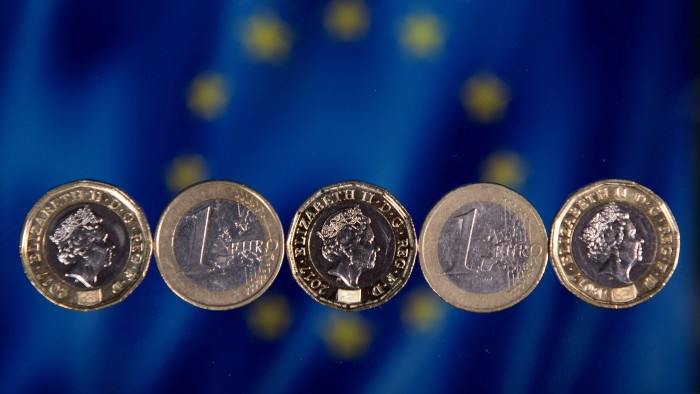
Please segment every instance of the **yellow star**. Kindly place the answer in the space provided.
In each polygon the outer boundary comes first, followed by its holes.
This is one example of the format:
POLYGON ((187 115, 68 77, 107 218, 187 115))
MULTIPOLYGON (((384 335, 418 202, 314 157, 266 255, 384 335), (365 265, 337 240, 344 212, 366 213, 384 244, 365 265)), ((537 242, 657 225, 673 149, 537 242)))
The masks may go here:
POLYGON ((214 73, 205 73, 194 78, 190 85, 187 100, 187 105, 191 112, 205 119, 210 120, 215 118, 223 112, 229 100, 229 92, 228 83, 222 75, 214 73))
POLYGON ((207 178, 209 173, 205 160, 200 155, 184 155, 174 159, 169 166, 166 173, 166 183, 169 189, 174 193, 178 192, 188 186, 207 178))
POLYGON ((425 290, 416 290, 410 294, 402 309, 402 319, 413 328, 422 331, 427 331, 443 318, 444 312, 443 302, 432 292, 425 290))
POLYGON ((343 359, 357 358, 365 353, 370 344, 372 337, 372 330, 368 323, 358 314, 341 316, 339 315, 333 315, 324 333, 324 338, 331 354, 338 358, 343 359))
POLYGON ((413 55, 420 57, 427 57, 436 53, 441 47, 443 43, 443 29, 439 20, 434 14, 428 13, 415 13, 404 18, 401 27, 401 41, 404 47, 410 51, 413 55))
POLYGON ((366 33, 369 23, 369 10, 363 1, 359 0, 333 0, 327 7, 325 12, 324 23, 327 30, 332 36, 339 40, 350 41, 361 38, 366 33))
POLYGON ((280 63, 286 60, 289 54, 291 48, 292 34, 286 23, 284 23, 274 12, 266 12, 250 17, 247 21, 243 29, 243 43, 248 53, 254 60, 263 62, 274 63, 280 63))
POLYGON ((497 151, 489 156, 483 163, 481 180, 484 182, 491 182, 501 184, 513 188, 517 188, 522 185, 525 179, 526 165, 517 153, 506 151, 497 151))
POLYGON ((495 121, 500 119, 506 110, 510 95, 508 86, 501 81, 498 77, 488 73, 482 73, 469 78, 462 89, 461 96, 462 103, 469 115, 473 118, 480 122, 486 123, 495 121))
POLYGON ((255 335, 266 340, 273 340, 278 338, 285 334, 292 320, 289 303, 284 296, 273 294, 275 295, 266 295, 251 304, 247 309, 247 321, 250 328, 255 335))

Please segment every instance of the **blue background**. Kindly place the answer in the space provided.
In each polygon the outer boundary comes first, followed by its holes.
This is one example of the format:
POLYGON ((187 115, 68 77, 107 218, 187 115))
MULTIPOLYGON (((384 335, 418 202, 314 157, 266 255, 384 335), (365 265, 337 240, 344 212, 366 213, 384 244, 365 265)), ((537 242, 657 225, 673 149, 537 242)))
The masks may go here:
POLYGON ((0 7, 0 321, 0 392, 149 392, 156 391, 239 392, 334 391, 343 392, 697 392, 697 232, 697 80, 694 5, 680 1, 630 3, 561 1, 550 4, 475 1, 289 2, 272 1, 184 2, 4 1, 0 7), (629 178, 651 188, 671 206, 680 227, 682 243, 678 268, 667 286, 653 299, 627 310, 606 310, 585 304, 561 286, 550 265, 531 296, 502 313, 474 314, 453 308, 431 293, 417 265, 405 289, 383 306, 359 313, 338 312, 317 304, 295 284, 286 261, 275 283, 261 299, 237 311, 211 312, 187 304, 168 289, 153 262, 143 283, 124 302, 95 312, 74 312, 51 304, 34 289, 24 275, 17 247, 25 214, 42 194, 61 183, 84 178, 98 179, 121 187, 143 206, 152 228, 174 192, 195 181, 210 178, 232 179, 254 187, 274 205, 286 229, 297 207, 320 186, 349 179, 371 182, 390 190, 409 211, 418 230, 432 205, 455 186, 482 180, 513 186, 536 206, 547 227, 568 195, 586 183, 603 178, 629 178))

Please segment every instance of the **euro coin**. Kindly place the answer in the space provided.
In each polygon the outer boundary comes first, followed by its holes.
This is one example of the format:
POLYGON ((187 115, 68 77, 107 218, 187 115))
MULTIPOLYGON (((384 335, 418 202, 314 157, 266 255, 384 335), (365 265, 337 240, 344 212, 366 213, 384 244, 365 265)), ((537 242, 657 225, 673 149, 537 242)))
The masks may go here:
POLYGON ((126 193, 114 186, 97 181, 81 180, 65 184, 51 190, 38 200, 26 217, 20 243, 20 252, 25 272, 33 285, 51 302, 70 309, 87 311, 101 308, 120 302, 133 291, 145 276, 151 256, 152 244, 150 230, 143 211, 126 193))
POLYGON ((293 276, 304 291, 321 304, 341 310, 362 310, 382 304, 391 298, 404 286, 410 275, 416 256, 416 236, 412 221, 406 210, 388 191, 373 185, 357 181, 348 181, 327 186, 317 191, 303 203, 294 216, 287 238, 287 253, 293 276))
POLYGON ((155 240, 156 263, 166 283, 176 294, 189 303, 205 309, 222 310, 240 307, 258 298, 273 282, 279 271, 284 254, 284 234, 279 218, 270 203, 250 187, 232 181, 212 180, 191 186, 174 197, 162 214, 157 225, 155 240))
POLYGON ((550 247, 554 269, 561 283, 576 296, 593 305, 609 308, 623 308, 633 306, 650 298, 660 291, 669 280, 677 264, 680 244, 679 230, 672 214, 665 202, 650 190, 634 181, 611 179, 592 183, 578 190, 568 198, 555 217, 551 232, 550 247))
POLYGON ((420 265, 427 282, 438 295, 453 306, 472 312, 493 312, 512 306, 525 298, 538 284, 546 267, 547 255, 547 234, 539 214, 527 200, 513 190, 497 184, 477 183, 460 187, 447 194, 432 208, 425 221, 420 234, 420 265))

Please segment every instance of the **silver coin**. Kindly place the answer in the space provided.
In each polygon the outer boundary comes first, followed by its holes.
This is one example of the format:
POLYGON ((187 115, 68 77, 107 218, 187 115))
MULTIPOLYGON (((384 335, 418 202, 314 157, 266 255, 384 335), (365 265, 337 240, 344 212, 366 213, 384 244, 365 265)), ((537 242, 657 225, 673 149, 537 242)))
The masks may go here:
POLYGON ((126 193, 114 186, 97 181, 81 180, 68 183, 51 190, 38 200, 29 212, 25 221, 20 244, 20 252, 25 272, 33 285, 48 299, 58 305, 71 309, 87 311, 101 308, 120 302, 134 290, 145 276, 151 256, 152 244, 150 230, 143 211, 126 193))
POLYGON ((327 186, 319 190, 306 200, 298 210, 292 222, 287 240, 287 253, 294 278, 307 293, 321 304, 343 310, 361 310, 379 305, 389 300, 404 286, 410 275, 416 256, 416 235, 411 219, 403 206, 387 191, 371 184, 355 181, 348 181, 327 186))
POLYGON ((426 280, 437 294, 451 304, 462 309, 478 312, 497 311, 511 306, 525 298, 536 286, 543 274, 547 259, 547 235, 541 220, 535 209, 519 194, 501 185, 481 183, 463 186, 450 192, 435 205, 427 217, 420 234, 420 264, 426 280))
POLYGON ((279 218, 270 204, 259 194, 247 186, 229 181, 218 180, 199 183, 183 191, 174 198, 161 215, 156 232, 156 261, 159 269, 168 286, 184 300, 202 308, 216 310, 237 308, 255 300, 271 285, 279 271, 284 253, 284 234, 279 218))

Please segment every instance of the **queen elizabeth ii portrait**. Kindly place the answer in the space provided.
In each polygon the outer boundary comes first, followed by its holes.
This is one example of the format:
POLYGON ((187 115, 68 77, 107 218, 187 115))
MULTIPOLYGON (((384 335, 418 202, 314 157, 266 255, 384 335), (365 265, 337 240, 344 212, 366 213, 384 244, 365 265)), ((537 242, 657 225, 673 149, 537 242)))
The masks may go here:
POLYGON ((115 246, 109 239, 109 235, 102 227, 103 220, 94 214, 88 206, 78 210, 63 220, 49 238, 56 246, 58 251, 57 258, 60 263, 67 267, 64 277, 74 284, 87 288, 96 287, 101 272, 112 264, 113 254, 115 246))
POLYGON ((329 217, 324 223, 318 234, 323 242, 322 257, 335 265, 327 273, 334 276, 345 285, 352 288, 359 288, 358 280, 363 273, 374 268, 377 254, 380 248, 374 244, 375 237, 370 225, 371 219, 363 214, 359 205, 343 210, 329 217))
POLYGON ((644 240, 639 238, 637 234, 637 229, 630 219, 629 213, 623 211, 615 202, 604 205, 602 210, 594 215, 584 228, 581 238, 585 245, 586 257, 597 266, 597 271, 613 281, 622 284, 630 284, 634 282, 630 277, 630 272, 635 265, 643 260, 642 247, 644 240))

